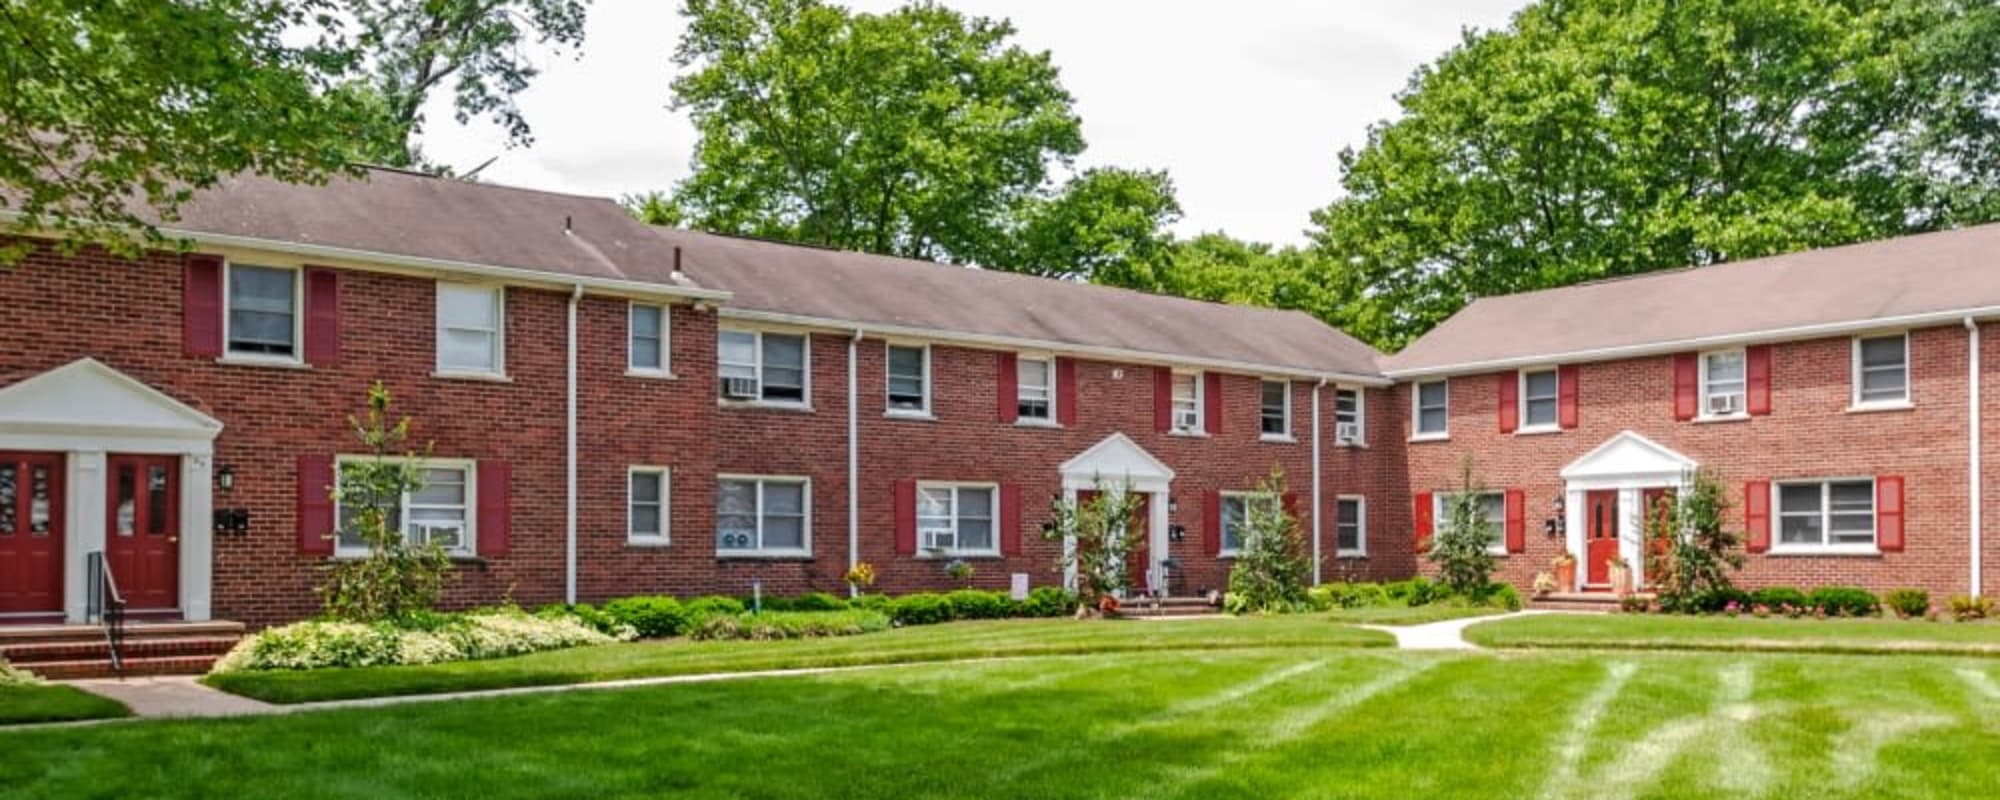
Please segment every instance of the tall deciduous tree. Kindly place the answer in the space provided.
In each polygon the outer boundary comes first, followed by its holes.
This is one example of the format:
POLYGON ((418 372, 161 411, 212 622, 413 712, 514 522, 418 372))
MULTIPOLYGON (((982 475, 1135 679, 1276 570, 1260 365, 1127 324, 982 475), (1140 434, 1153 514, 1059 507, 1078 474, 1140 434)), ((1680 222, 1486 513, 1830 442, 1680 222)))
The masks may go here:
POLYGON ((1315 215, 1320 250, 1351 274, 1340 310, 1328 319, 1385 347, 1399 346, 1476 297, 1671 267, 1703 264, 2000 219, 2000 40, 2000 6, 1979 0, 1547 0, 1521 11, 1504 31, 1468 35, 1459 46, 1416 73, 1401 97, 1402 117, 1371 129, 1366 146, 1342 154, 1344 196, 1315 215))
MULTIPOLYGON (((172 218, 191 193, 235 172, 251 171, 290 181, 315 181, 344 166, 351 142, 365 135, 371 118, 345 93, 327 90, 348 65, 347 57, 326 38, 288 45, 284 32, 305 27, 326 28, 327 3, 268 0, 213 0, 197 3, 126 0, 0 0, 0 189, 0 211, 18 216, 25 226, 61 233, 71 243, 99 243, 127 253, 160 237, 150 221, 172 218)), ((0 249, 0 258, 22 254, 19 247, 0 249)))

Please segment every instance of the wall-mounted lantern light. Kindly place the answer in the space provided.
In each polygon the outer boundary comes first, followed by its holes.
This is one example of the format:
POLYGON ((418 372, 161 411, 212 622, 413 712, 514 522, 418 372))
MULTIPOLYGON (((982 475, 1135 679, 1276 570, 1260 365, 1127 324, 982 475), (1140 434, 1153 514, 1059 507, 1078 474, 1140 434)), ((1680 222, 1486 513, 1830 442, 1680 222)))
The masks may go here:
POLYGON ((235 479, 235 471, 233 465, 224 465, 219 468, 216 479, 217 487, 220 491, 227 493, 233 491, 235 479))

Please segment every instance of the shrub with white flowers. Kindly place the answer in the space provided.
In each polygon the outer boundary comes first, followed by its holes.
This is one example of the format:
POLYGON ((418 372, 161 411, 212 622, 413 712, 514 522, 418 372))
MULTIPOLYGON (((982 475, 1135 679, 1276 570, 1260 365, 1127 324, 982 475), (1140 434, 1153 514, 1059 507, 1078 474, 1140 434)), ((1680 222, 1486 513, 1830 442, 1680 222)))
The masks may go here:
POLYGON ((213 666, 214 674, 247 670, 285 670, 427 664, 494 658, 632 640, 636 635, 627 627, 607 635, 570 616, 532 616, 514 609, 478 611, 449 617, 425 630, 404 629, 388 622, 368 623, 312 621, 268 629, 243 640, 213 666))

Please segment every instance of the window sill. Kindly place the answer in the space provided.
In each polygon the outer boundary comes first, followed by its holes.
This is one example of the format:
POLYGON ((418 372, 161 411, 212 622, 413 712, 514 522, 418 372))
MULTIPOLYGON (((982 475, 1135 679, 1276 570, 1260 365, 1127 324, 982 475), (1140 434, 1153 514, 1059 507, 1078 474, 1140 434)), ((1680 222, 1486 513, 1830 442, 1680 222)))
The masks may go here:
POLYGON ((1797 547, 1781 548, 1774 546, 1763 555, 1775 557, 1828 557, 1873 558, 1882 555, 1880 550, 1872 546, 1862 547, 1797 547))
POLYGON ((1746 422, 1753 418, 1747 412, 1728 415, 1718 416, 1698 416, 1691 421, 1697 424, 1714 424, 1723 423, 1746 422))
POLYGON ((1210 434, 1203 431, 1191 430, 1170 430, 1168 435, 1187 438, 1203 439, 1210 438, 1210 434))
POLYGON ((1334 446, 1339 448, 1360 449, 1368 449, 1368 444, 1364 441, 1335 441, 1334 446))
POLYGON ((889 419, 925 422, 935 422, 938 418, 930 412, 906 411, 899 411, 891 410, 884 413, 884 418, 889 419))
POLYGON ((934 562, 956 560, 1000 560, 1004 557, 996 551, 958 552, 932 552, 920 551, 914 556, 915 560, 921 561, 934 562))
POLYGON ((1446 442, 1450 440, 1450 436, 1447 432, 1446 434, 1423 434, 1412 437, 1408 440, 1411 444, 1434 442, 1446 442))
POLYGON ((1844 413, 1854 414, 1912 411, 1916 408, 1913 403, 1906 401, 1899 402, 1884 402, 1857 404, 1846 408, 1844 413))
POLYGON ((1217 553, 1216 558, 1220 560, 1236 560, 1241 554, 1241 550, 1225 550, 1217 553))
POLYGON ((510 384, 514 381, 507 375, 496 373, 447 370, 437 370, 432 373, 431 377, 440 379, 473 381, 504 384, 510 384))
POLYGON ((1297 439, 1288 434, 1260 434, 1259 442, 1279 444, 1297 444, 1297 439))
POLYGON ((629 369, 624 373, 626 377, 651 380, 664 380, 668 381, 677 380, 677 376, 670 371, 645 369, 633 369, 629 369))
POLYGON ((228 354, 216 359, 215 363, 226 366, 256 367, 301 370, 312 370, 312 366, 298 359, 282 357, 268 357, 243 354, 228 354))
POLYGON ((1529 436, 1527 437, 1557 434, 1563 433, 1563 429, 1558 426, 1538 426, 1536 427, 1522 427, 1517 429, 1514 434, 1516 436, 1529 436))
POLYGON ((762 401, 743 401, 718 398, 718 407, 729 409, 762 410, 808 414, 814 413, 815 409, 808 404, 798 403, 762 401))
POLYGON ((808 551, 724 551, 718 550, 716 554, 716 561, 808 561, 813 560, 813 555, 808 551))
POLYGON ((1013 425, 1022 428, 1031 428, 1056 430, 1062 427, 1060 424, 1053 421, 1023 418, 1017 418, 1013 425))
POLYGON ((665 537, 628 537, 627 547, 641 549, 664 549, 671 546, 671 540, 665 537))
POLYGON ((1365 551, 1336 551, 1335 559, 1358 560, 1367 560, 1369 557, 1365 551))

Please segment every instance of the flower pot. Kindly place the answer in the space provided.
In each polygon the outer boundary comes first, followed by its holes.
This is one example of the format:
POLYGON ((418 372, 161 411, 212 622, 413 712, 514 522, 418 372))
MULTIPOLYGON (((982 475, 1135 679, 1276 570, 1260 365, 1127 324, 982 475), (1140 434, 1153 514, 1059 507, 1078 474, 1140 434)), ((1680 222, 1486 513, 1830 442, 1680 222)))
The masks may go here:
POLYGON ((1609 579, 1613 593, 1616 597, 1623 598, 1631 594, 1630 568, 1621 563, 1615 562, 1609 566, 1609 579))
POLYGON ((1555 566, 1556 579, 1559 592, 1567 594, 1577 592, 1577 565, 1575 560, 1564 562, 1558 562, 1555 566))

